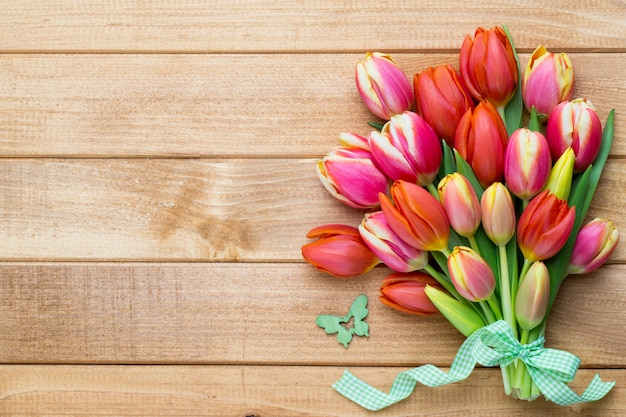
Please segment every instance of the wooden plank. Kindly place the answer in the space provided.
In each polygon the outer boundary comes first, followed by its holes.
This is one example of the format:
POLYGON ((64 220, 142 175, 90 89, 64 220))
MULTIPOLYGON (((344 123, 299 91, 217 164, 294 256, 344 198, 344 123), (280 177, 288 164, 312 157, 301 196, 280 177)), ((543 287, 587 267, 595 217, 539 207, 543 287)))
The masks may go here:
MULTIPOLYGON (((215 160, 173 159, 148 160, 88 159, 55 160, 39 159, 0 159, 0 260, 23 260, 240 261, 301 261, 300 247, 309 240, 304 237, 312 227, 327 223, 360 224, 363 211, 351 209, 333 199, 320 183, 315 173, 315 161, 307 159, 219 159, 215 160)), ((607 167, 589 214, 612 219, 618 227, 624 227, 625 209, 616 190, 626 188, 626 160, 612 158, 607 167)), ((626 248, 621 244, 613 255, 613 261, 626 261, 626 248)))
POLYGON ((573 49, 626 49, 626 11, 619 2, 603 1, 573 3, 565 0, 550 2, 535 1, 522 3, 488 0, 473 2, 469 9, 466 2, 458 0, 443 2, 424 1, 400 2, 388 0, 375 2, 295 1, 277 3, 269 0, 237 2, 223 0, 207 2, 190 0, 171 2, 163 0, 148 2, 106 0, 96 3, 53 1, 23 2, 19 0, 4 0, 0 20, 0 52, 61 51, 65 52, 156 51, 172 52, 291 51, 353 51, 380 47, 390 50, 458 49, 466 33, 473 34, 476 27, 508 24, 520 47, 532 51, 538 44, 573 49))
MULTIPOLYGON (((419 317, 399 313, 382 305, 377 299, 381 280, 390 272, 381 267, 358 279, 343 280, 330 277, 304 264, 195 264, 1 263, 0 271, 0 363, 195 364, 280 364, 358 366, 417 366, 427 362, 448 367, 464 338, 441 316, 419 317), (314 323, 319 314, 345 315, 355 297, 362 293, 368 296, 370 338, 355 337, 347 350, 314 323)), ((580 357, 583 367, 625 367, 623 348, 626 344, 626 335, 622 330, 626 317, 623 305, 626 289, 623 278, 626 266, 612 264, 589 276, 571 276, 564 284, 549 319, 546 346, 569 351, 580 357)))
MULTIPOLYGON (((354 85, 354 68, 360 54, 178 55, 4 55, 0 56, 0 144, 3 156, 117 157, 258 156, 302 157, 321 156, 337 145, 339 132, 347 131, 367 135, 371 129, 366 123, 374 118, 362 103, 354 85)), ((610 109, 616 108, 616 137, 612 153, 626 156, 626 82, 626 54, 570 54, 576 70, 575 97, 583 96, 592 100, 604 122, 610 109)), ((458 54, 429 54, 398 54, 393 56, 407 74, 411 75, 430 66, 458 62, 458 54)))
MULTIPOLYGON (((249 366, 245 367, 199 366, 31 366, 1 365, 0 370, 0 411, 5 417, 62 415, 67 416, 100 416, 105 415, 128 416, 267 416, 282 417, 298 415, 317 416, 371 416, 369 412, 339 395, 330 387, 344 370, 338 367, 249 366)), ((476 369, 468 379, 452 385, 436 388, 418 387, 410 397, 395 405, 376 413, 377 416, 446 416, 457 415, 491 417, 506 415, 563 417, 572 415, 605 416, 622 416, 626 411, 625 370, 598 370, 604 379, 617 381, 615 388, 601 401, 570 407, 560 407, 541 398, 531 402, 514 400, 503 393, 500 371, 493 369, 476 369)), ((354 371, 360 377, 384 390, 388 389, 396 373, 405 369, 364 367, 354 371)), ((597 370, 580 370, 570 387, 581 393, 597 370)))

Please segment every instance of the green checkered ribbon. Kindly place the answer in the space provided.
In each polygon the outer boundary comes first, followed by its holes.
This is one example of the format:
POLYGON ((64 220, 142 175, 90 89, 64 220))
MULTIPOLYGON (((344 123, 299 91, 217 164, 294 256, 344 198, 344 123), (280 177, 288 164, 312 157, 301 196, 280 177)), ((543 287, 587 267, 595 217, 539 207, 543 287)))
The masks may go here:
POLYGON ((582 395, 577 394, 566 384, 573 380, 580 363, 579 358, 568 352, 543 347, 544 338, 523 346, 513 335, 511 328, 505 321, 500 320, 476 331, 466 339, 460 348, 447 373, 430 364, 421 366, 398 374, 388 394, 370 386, 348 371, 332 386, 338 392, 365 408, 373 411, 382 409, 406 398, 411 394, 418 382, 429 387, 436 387, 464 380, 470 375, 477 363, 489 367, 498 365, 504 367, 518 359, 525 363, 531 377, 545 398, 560 405, 567 405, 598 400, 605 396, 614 386, 616 382, 603 382, 597 373, 582 395))

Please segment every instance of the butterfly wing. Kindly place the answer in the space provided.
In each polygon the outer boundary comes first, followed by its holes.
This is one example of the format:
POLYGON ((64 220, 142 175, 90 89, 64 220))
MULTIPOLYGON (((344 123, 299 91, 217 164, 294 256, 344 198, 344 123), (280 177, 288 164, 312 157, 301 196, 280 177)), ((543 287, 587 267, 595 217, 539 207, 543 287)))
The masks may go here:
POLYGON ((343 326, 344 319, 336 316, 328 315, 321 315, 316 318, 316 324, 324 329, 327 334, 332 334, 337 333, 337 341, 347 348, 352 338, 352 333, 343 326))
POLYGON ((349 316, 354 317, 352 332, 359 336, 364 336, 369 337, 369 327, 367 323, 363 321, 367 316, 368 312, 367 305, 368 301, 367 297, 363 294, 356 298, 349 311, 349 316))

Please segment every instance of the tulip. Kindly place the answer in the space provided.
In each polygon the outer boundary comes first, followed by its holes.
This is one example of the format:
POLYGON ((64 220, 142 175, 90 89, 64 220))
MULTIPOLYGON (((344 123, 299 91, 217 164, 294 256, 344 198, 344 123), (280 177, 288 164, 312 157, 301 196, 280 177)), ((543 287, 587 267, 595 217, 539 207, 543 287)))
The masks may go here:
POLYGON ((529 111, 534 106, 538 114, 542 115, 549 116, 554 108, 560 103, 564 101, 570 100, 571 96, 574 79, 573 67, 566 53, 562 53, 558 55, 548 52, 544 46, 539 46, 533 53, 528 62, 522 78, 522 94, 525 105, 529 111))
POLYGON ((619 240, 619 232, 612 222, 604 219, 596 218, 591 221, 582 227, 578 233, 571 258, 569 263, 568 272, 574 274, 581 274, 590 272, 598 268, 607 260, 614 250, 619 240))
POLYGON ((318 176, 326 189, 338 200, 351 207, 364 209, 378 207, 378 193, 385 193, 388 188, 388 180, 375 164, 371 153, 363 149, 352 147, 340 147, 329 152, 317 165, 318 176))
POLYGON ((568 207, 567 202, 550 193, 546 190, 532 199, 520 217, 517 229, 517 238, 519 247, 526 260, 531 262, 548 259, 557 254, 567 242, 575 221, 575 207, 568 207))
POLYGON ((501 181, 503 173, 504 157, 508 139, 506 128, 495 107, 488 102, 480 102, 473 111, 471 109, 466 112, 459 123, 455 136, 455 147, 464 160, 471 166, 482 187, 486 187, 494 182, 501 181))
POLYGON ((428 253, 412 247, 407 244, 397 236, 390 227, 384 214, 382 211, 371 213, 367 213, 358 229, 363 240, 373 253, 383 262, 389 267, 395 271, 402 272, 409 272, 422 269, 428 262, 428 253))
POLYGON ((411 109, 413 101, 413 90, 409 80, 388 54, 375 52, 367 53, 365 59, 357 63, 355 76, 357 88, 363 101, 372 113, 384 120, 389 120, 394 114, 400 114, 405 111, 411 109))
POLYGON ((493 271, 487 262, 475 251, 468 247, 456 246, 448 258, 447 262, 450 278, 454 286, 461 296, 470 301, 475 302, 486 300, 493 294, 496 285, 493 271))
POLYGON ((411 273, 402 273, 392 274, 383 280, 380 289, 380 300, 383 304, 402 312, 417 315, 429 315, 437 313, 438 310, 426 295, 424 290, 427 285, 440 289, 444 289, 434 279, 425 273, 417 272, 411 273))
POLYGON ((480 225, 481 219, 481 207, 474 189, 468 180, 457 171, 443 178, 439 183, 438 188, 438 192, 440 199, 450 223, 453 229, 460 235, 469 238, 473 236, 480 225))
POLYGON ((339 134, 339 141, 342 147, 364 149, 362 150, 370 151, 368 138, 357 134, 344 132, 339 134))
POLYGON ((384 213, 390 227, 403 241, 416 248, 425 251, 447 251, 450 228, 449 222, 444 209, 439 201, 423 188, 415 184, 399 180, 393 183, 390 190, 391 196, 395 204, 384 194, 379 194, 381 208, 384 213))
POLYGON ((559 198, 562 199, 568 199, 571 189, 575 160, 575 156, 572 148, 568 148, 558 159, 552 168, 546 184, 543 190, 548 190, 559 198))
POLYGON ((553 159, 557 159, 569 146, 573 149, 575 156, 574 172, 579 172, 583 171, 592 164, 599 152, 602 139, 602 126, 596 110, 590 101, 582 99, 577 99, 570 102, 563 102, 556 106, 550 115, 546 128, 546 136, 553 159))
POLYGON ((481 198, 481 213, 483 229, 491 241, 498 246, 503 246, 507 244, 515 233, 516 219, 515 210, 511 196, 507 188, 501 183, 497 182, 488 187, 484 192, 481 198))
POLYGON ((307 238, 318 239, 317 241, 303 245, 302 250, 303 258, 317 269, 338 277, 347 278, 359 275, 367 272, 373 268, 380 262, 374 253, 370 250, 361 237, 357 228, 351 226, 338 224, 329 224, 312 228, 307 235, 307 238))
POLYGON ((525 128, 521 128, 513 132, 507 145, 504 160, 504 176, 507 187, 511 193, 523 200, 528 200, 536 195, 543 189, 547 182, 551 169, 551 158, 548 144, 544 136, 539 132, 535 132, 525 128))
POLYGON ((376 162, 382 171, 392 180, 400 179, 424 186, 432 183, 439 170, 442 157, 442 150, 440 142, 433 130, 417 113, 407 111, 399 115, 395 115, 384 127, 382 132, 372 131, 369 138, 369 146, 376 162))
POLYGON ((456 299, 445 292, 434 286, 427 285, 424 291, 428 297, 437 308, 455 328, 461 332, 464 336, 469 337, 475 331, 485 326, 485 323, 478 313, 470 306, 456 299))
POLYGON ((536 261, 532 264, 525 275, 521 280, 516 296, 515 309, 516 318, 519 325, 523 330, 531 330, 540 324, 543 320, 546 314, 550 297, 550 278, 548 269, 543 262, 536 261))
POLYGON ((417 112, 429 123, 439 138, 443 138, 451 147, 453 145, 456 128, 461 118, 467 110, 474 107, 473 100, 454 69, 450 64, 430 67, 414 76, 414 86, 417 112))
POLYGON ((472 96, 477 100, 486 100, 490 102, 497 108, 503 108, 511 99, 515 92, 518 80, 518 67, 512 46, 504 30, 498 26, 487 30, 481 28, 477 29, 473 40, 467 35, 461 47, 460 56, 460 72, 462 80, 472 96))

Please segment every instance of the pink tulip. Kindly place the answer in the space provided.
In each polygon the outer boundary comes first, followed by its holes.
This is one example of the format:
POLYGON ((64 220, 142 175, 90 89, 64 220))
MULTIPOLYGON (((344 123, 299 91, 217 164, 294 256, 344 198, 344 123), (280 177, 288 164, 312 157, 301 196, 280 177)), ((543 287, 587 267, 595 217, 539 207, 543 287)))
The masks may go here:
POLYGON ((481 102, 472 110, 468 110, 462 118, 457 128, 455 136, 455 147, 464 160, 469 163, 481 185, 485 187, 502 179, 504 162, 504 153, 507 145, 508 135, 504 124, 495 107, 488 102, 481 102))
POLYGON ((468 238, 473 236, 481 223, 481 208, 475 190, 467 179, 457 171, 448 175, 441 180, 438 186, 438 191, 441 202, 444 208, 452 228, 460 235, 468 238))
POLYGON ((384 279, 380 288, 380 301, 384 304, 399 311, 415 315, 429 315, 438 313, 438 310, 426 295, 424 291, 427 286, 434 287, 443 291, 443 288, 431 277, 425 273, 417 272, 411 273, 401 273, 393 274, 384 279))
POLYGON ((360 235, 357 228, 347 225, 329 224, 314 228, 307 233, 307 238, 313 239, 317 237, 317 241, 303 245, 302 250, 303 258, 317 269, 338 277, 347 278, 359 275, 369 271, 380 262, 374 253, 370 251, 360 235))
POLYGON ((439 201, 423 188, 415 184, 399 180, 391 186, 390 192, 393 202, 384 194, 379 194, 381 207, 392 230, 406 243, 418 249, 426 251, 438 251, 447 250, 450 231, 450 226, 444 209, 439 201))
POLYGON ((340 147, 329 152, 317 165, 318 176, 326 189, 338 200, 351 207, 364 209, 378 207, 378 194, 388 192, 388 180, 375 164, 371 153, 364 149, 352 147, 340 147))
POLYGON ((367 53, 365 59, 357 63, 355 76, 357 88, 363 101, 372 113, 384 120, 388 120, 394 115, 411 109, 413 102, 413 89, 407 77, 388 54, 375 52, 367 53))
POLYGON ((428 253, 412 247, 399 238, 395 232, 391 229, 383 212, 380 211, 366 214, 361 224, 358 229, 362 238, 373 253, 377 255, 379 259, 392 269, 399 272, 409 272, 422 269, 428 262, 428 253))
POLYGON ((523 200, 528 200, 536 195, 543 189, 547 182, 551 169, 551 158, 548 143, 543 135, 539 132, 535 132, 525 128, 522 128, 515 131, 511 136, 507 145, 504 161, 504 175, 507 187, 511 193, 523 200))
POLYGON ((414 76, 414 86, 417 111, 428 123, 433 129, 439 138, 444 138, 449 145, 453 147, 456 128, 461 118, 467 110, 474 107, 473 100, 454 69, 450 64, 430 67, 414 76))
POLYGON ((470 301, 474 302, 486 300, 494 292, 496 283, 494 273, 489 265, 479 254, 469 247, 456 246, 450 255, 447 262, 450 278, 454 286, 461 296, 470 301))
POLYGON ((518 245, 526 260, 532 262, 551 258, 561 250, 567 241, 574 225, 575 217, 575 208, 568 206, 567 201, 560 199, 555 195, 546 190, 534 197, 522 213, 518 222, 517 233, 518 245))
POLYGON ((574 171, 579 172, 583 171, 592 164, 599 152, 602 139, 602 126, 596 110, 589 101, 582 99, 577 99, 570 102, 563 102, 556 106, 549 117, 546 129, 546 136, 553 159, 557 159, 569 146, 573 149, 575 156, 574 171))
POLYGON ((487 30, 480 28, 476 29, 475 35, 473 40, 467 35, 462 45, 460 53, 460 74, 465 86, 476 100, 486 100, 490 102, 496 107, 504 107, 511 99, 515 92, 518 80, 518 67, 512 46, 504 30, 498 26, 487 30))
POLYGON ((380 133, 376 131, 372 131, 369 138, 369 146, 377 164, 390 180, 403 180, 416 183, 422 186, 431 184, 438 172, 442 157, 442 150, 439 140, 430 126, 416 113, 407 111, 399 115, 393 116, 380 133))
POLYGON ((484 192, 481 198, 481 212, 483 229, 492 242, 499 246, 506 245, 512 237, 515 232, 516 220, 516 215, 511 196, 507 188, 501 183, 497 182, 489 186, 484 192))
POLYGON ((574 274, 581 274, 590 272, 600 267, 610 256, 616 247, 619 240, 619 232, 612 222, 605 219, 595 218, 581 228, 577 236, 569 265, 568 272, 574 274))
POLYGON ((522 80, 522 93, 525 106, 530 110, 534 106, 538 114, 549 116, 554 108, 560 103, 571 99, 574 77, 573 67, 566 53, 557 54, 548 52, 545 47, 539 46, 532 54, 525 69, 522 80))

